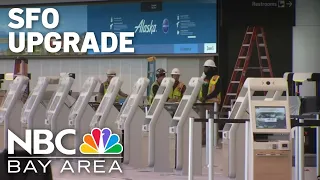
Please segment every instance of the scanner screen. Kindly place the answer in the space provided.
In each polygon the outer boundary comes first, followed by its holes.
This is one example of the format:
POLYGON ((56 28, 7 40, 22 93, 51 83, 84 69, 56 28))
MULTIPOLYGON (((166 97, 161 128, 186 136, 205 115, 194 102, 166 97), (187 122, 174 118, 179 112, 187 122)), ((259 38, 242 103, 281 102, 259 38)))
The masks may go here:
POLYGON ((273 106, 269 107, 263 106, 257 106, 255 107, 256 121, 256 128, 259 129, 286 129, 287 125, 286 124, 286 112, 285 107, 279 107, 273 106))
POLYGON ((183 99, 183 101, 182 99, 178 107, 174 116, 176 117, 180 117, 181 116, 183 111, 186 106, 186 105, 188 102, 188 100, 187 99, 183 99))
POLYGON ((7 97, 6 97, 4 102, 2 108, 8 108, 13 100, 14 95, 12 94, 7 94, 7 97))
POLYGON ((49 111, 54 111, 58 105, 59 102, 61 98, 60 96, 55 96, 53 100, 49 109, 49 111))
POLYGON ((30 110, 32 107, 37 97, 38 96, 32 95, 31 95, 28 100, 26 104, 27 104, 26 107, 27 110, 30 110))
POLYGON ((152 104, 147 114, 148 115, 153 115, 156 109, 156 108, 158 105, 160 101, 159 99, 154 99, 152 104))
POLYGON ((130 98, 127 102, 123 110, 122 114, 128 114, 130 110, 133 105, 135 99, 134 98, 130 98))

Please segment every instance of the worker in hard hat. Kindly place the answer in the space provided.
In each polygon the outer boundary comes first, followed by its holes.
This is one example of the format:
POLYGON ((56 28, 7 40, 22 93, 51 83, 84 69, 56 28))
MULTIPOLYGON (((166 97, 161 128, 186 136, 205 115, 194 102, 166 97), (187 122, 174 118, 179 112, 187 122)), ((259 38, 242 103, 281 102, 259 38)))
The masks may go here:
POLYGON ((156 78, 157 78, 155 82, 153 83, 151 87, 149 96, 148 101, 149 105, 151 105, 156 94, 162 81, 166 76, 166 71, 164 69, 160 68, 156 70, 156 78))
MULTIPOLYGON (((105 93, 107 93, 107 90, 110 83, 112 79, 112 78, 116 76, 116 72, 113 70, 111 69, 107 71, 107 79, 104 83, 103 82, 100 86, 98 97, 98 101, 101 101, 105 93)), ((119 101, 121 98, 121 97, 125 98, 129 96, 123 92, 120 89, 119 92, 115 100, 115 103, 119 103, 119 101)))
POLYGON ((186 87, 183 83, 179 81, 180 75, 180 70, 178 68, 174 68, 171 73, 172 78, 175 79, 175 82, 171 91, 168 98, 168 102, 180 102, 186 89, 186 87))
MULTIPOLYGON (((220 77, 218 74, 217 68, 215 62, 211 59, 209 59, 203 64, 204 70, 201 78, 205 81, 204 82, 200 90, 198 97, 199 101, 203 103, 216 103, 220 104, 221 100, 221 95, 220 91, 221 87, 221 82, 220 77)), ((205 123, 202 123, 202 145, 206 145, 206 127, 205 123)), ((199 109, 199 112, 200 118, 206 118, 206 110, 208 107, 204 108, 199 109)))
POLYGON ((221 91, 220 93, 221 87, 220 77, 218 74, 217 68, 214 61, 211 58, 204 63, 204 73, 205 77, 204 78, 204 82, 201 88, 198 98, 201 102, 206 103, 213 103, 215 102, 219 104, 221 103, 221 91))

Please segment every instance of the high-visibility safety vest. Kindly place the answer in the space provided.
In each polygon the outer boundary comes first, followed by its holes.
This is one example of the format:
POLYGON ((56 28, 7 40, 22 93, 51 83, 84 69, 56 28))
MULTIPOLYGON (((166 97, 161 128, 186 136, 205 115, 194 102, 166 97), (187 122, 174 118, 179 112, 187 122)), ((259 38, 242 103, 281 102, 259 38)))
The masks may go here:
MULTIPOLYGON (((215 90, 216 86, 217 83, 220 77, 221 76, 216 75, 212 77, 209 82, 208 91, 208 95, 212 93, 215 90)), ((217 97, 210 99, 206 100, 205 104, 206 103, 212 103, 217 102, 219 105, 221 102, 221 92, 219 92, 217 96, 217 97)), ((198 98, 201 99, 203 97, 202 92, 202 87, 201 87, 198 98)))
POLYGON ((184 85, 182 82, 179 82, 179 83, 175 89, 173 91, 173 87, 169 95, 169 99, 175 99, 179 101, 181 100, 183 95, 182 92, 184 85))
MULTIPOLYGON (((107 91, 109 84, 108 82, 105 82, 103 83, 104 87, 104 94, 108 93, 107 92, 107 91)), ((120 98, 119 94, 118 96, 117 94, 115 101, 117 104, 119 102, 120 98)))
POLYGON ((153 89, 155 85, 159 86, 161 85, 157 82, 159 81, 155 81, 152 85, 151 87, 149 96, 148 101, 149 105, 151 105, 154 99, 155 95, 153 91, 153 89))

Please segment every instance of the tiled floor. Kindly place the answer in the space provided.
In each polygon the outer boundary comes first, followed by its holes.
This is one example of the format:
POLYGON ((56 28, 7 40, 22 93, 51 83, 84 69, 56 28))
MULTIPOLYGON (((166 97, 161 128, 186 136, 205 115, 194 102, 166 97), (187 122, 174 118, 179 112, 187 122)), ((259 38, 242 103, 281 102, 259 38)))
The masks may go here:
MULTIPOLYGON (((186 176, 181 176, 175 175, 172 173, 163 173, 145 172, 137 170, 127 167, 122 167, 123 169, 123 174, 114 174, 100 175, 80 174, 82 175, 76 174, 60 174, 57 168, 58 167, 53 166, 53 168, 54 180, 152 180, 186 180, 189 178, 186 176)), ((215 153, 215 180, 229 180, 229 178, 224 177, 222 174, 222 170, 221 161, 222 163, 221 155, 221 151, 222 150, 218 149, 215 153)), ((316 180, 316 172, 315 168, 305 168, 305 180, 316 180)), ((209 178, 205 175, 200 177, 195 177, 195 179, 193 180, 205 180, 209 178)), ((206 168, 204 165, 204 174, 206 174, 206 168)))

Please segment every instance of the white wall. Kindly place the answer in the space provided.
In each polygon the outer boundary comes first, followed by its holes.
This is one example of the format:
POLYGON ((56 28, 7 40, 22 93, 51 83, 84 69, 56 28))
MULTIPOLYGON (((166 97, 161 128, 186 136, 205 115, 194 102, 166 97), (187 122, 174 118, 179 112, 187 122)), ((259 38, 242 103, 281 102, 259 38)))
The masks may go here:
MULTIPOLYGON (((86 79, 90 76, 98 76, 102 82, 106 77, 106 72, 109 68, 113 69, 123 78, 124 82, 121 89, 126 93, 130 93, 132 87, 139 77, 147 77, 147 60, 144 58, 107 58, 99 59, 95 58, 91 59, 90 58, 70 59, 36 59, 32 60, 30 57, 29 62, 29 74, 30 72, 32 77, 31 84, 32 89, 36 83, 39 76, 58 76, 62 72, 69 72, 76 73, 76 80, 72 88, 73 91, 78 92, 86 79)), ((156 63, 157 68, 163 68, 169 72, 174 68, 179 68, 183 74, 181 79, 186 85, 191 77, 199 76, 202 69, 200 63, 200 58, 157 58, 156 63)), ((14 60, 6 60, 0 59, 0 73, 13 73, 14 60)), ((3 89, 7 89, 7 84, 4 84, 3 89)), ((98 86, 96 90, 97 92, 99 87, 98 86)))
MULTIPOLYGON (((296 25, 293 29, 293 72, 320 72, 320 10, 320 0, 296 0, 296 25)), ((314 87, 314 83, 309 83, 308 85, 302 86, 301 91, 302 95, 310 96, 314 95, 315 91, 314 87)))

